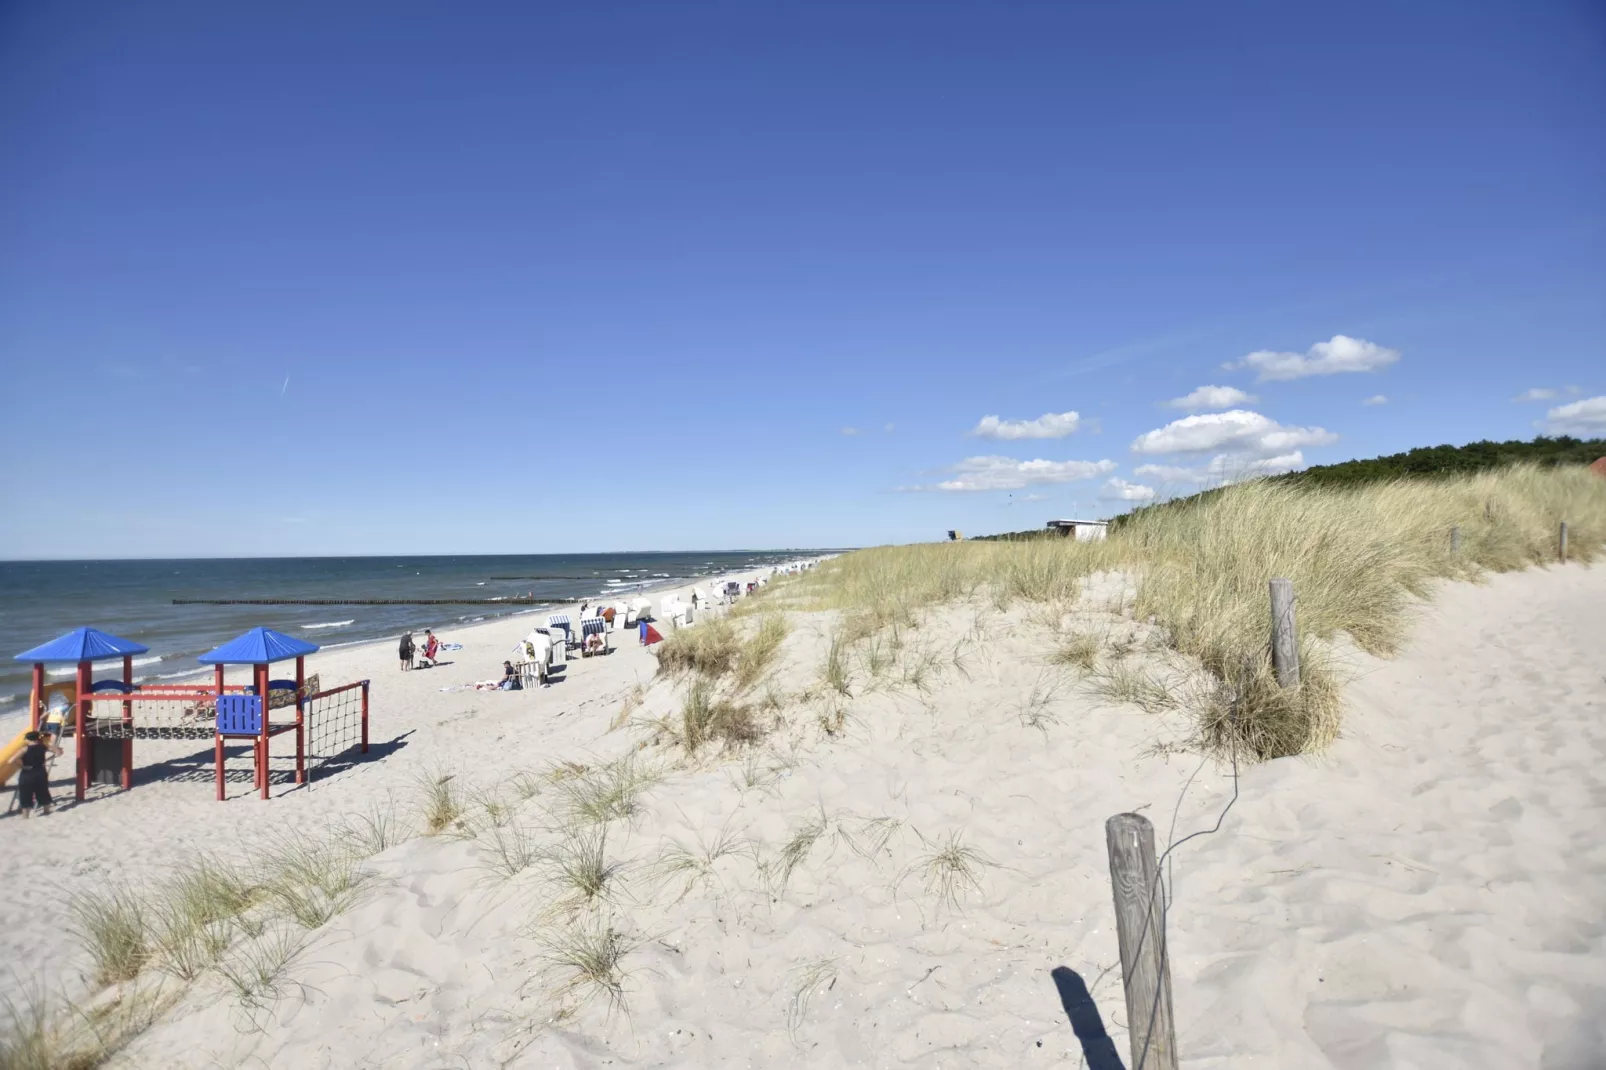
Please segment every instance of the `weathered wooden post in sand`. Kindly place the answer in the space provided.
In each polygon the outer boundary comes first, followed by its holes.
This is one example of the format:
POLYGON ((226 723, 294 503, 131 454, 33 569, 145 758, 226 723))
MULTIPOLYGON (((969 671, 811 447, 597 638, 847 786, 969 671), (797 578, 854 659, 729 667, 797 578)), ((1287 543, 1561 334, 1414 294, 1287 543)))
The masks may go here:
POLYGON ((1568 527, 1567 522, 1563 521, 1560 523, 1559 538, 1559 559, 1561 564, 1567 564, 1568 542, 1568 527))
POLYGON ((1296 687, 1300 684, 1299 652, 1295 624, 1295 598, 1292 580, 1277 578, 1270 580, 1270 597, 1272 621, 1272 659, 1279 686, 1285 688, 1296 687))
POLYGON ((1121 813, 1106 820, 1106 835, 1128 1021, 1132 1070, 1178 1070, 1163 905, 1158 885, 1153 825, 1140 814, 1121 813))
POLYGON ((1461 530, 1459 525, 1455 525, 1451 527, 1450 538, 1450 549, 1452 554, 1459 554, 1461 547, 1461 530))

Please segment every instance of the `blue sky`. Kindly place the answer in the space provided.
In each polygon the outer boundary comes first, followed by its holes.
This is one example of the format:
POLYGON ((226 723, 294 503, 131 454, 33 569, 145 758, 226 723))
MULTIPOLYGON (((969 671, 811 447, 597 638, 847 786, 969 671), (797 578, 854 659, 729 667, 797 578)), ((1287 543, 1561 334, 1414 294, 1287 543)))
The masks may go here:
POLYGON ((1204 479, 1549 429, 1606 433, 1606 11, 1594 3, 1237 4, 696 4, 98 3, 0 7, 0 369, 5 381, 0 557, 555 551, 857 545, 1036 527, 1052 515, 1109 514, 1204 479))

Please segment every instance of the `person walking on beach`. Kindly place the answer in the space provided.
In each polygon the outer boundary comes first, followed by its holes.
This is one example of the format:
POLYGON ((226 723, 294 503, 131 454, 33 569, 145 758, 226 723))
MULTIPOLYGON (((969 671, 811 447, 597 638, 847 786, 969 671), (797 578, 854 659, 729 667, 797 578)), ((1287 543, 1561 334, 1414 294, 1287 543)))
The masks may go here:
POLYGON ((412 633, 408 632, 401 637, 399 649, 401 668, 404 671, 412 668, 415 650, 415 646, 412 633))
POLYGON ((40 732, 30 731, 25 734, 27 745, 23 750, 17 788, 18 805, 25 818, 31 817, 36 806, 40 807, 43 815, 48 816, 54 804, 49 790, 46 760, 49 750, 40 732))
POLYGON ((429 667, 434 667, 436 662, 439 649, 439 643, 432 630, 427 629, 423 651, 423 661, 427 662, 429 667))

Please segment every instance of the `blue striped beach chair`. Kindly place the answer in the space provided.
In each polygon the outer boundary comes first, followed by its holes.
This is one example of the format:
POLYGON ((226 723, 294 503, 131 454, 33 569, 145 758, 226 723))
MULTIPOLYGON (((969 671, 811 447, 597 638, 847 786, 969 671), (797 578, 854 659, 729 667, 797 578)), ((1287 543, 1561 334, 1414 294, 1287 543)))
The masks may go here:
POLYGON ((594 653, 605 654, 611 652, 611 644, 606 625, 606 621, 601 617, 581 619, 581 637, 582 657, 588 657, 594 653), (601 646, 595 650, 591 649, 590 637, 595 635, 601 637, 601 646))
POLYGON ((572 637, 570 617, 566 614, 553 614, 548 616, 548 629, 562 628, 565 645, 571 645, 572 637))

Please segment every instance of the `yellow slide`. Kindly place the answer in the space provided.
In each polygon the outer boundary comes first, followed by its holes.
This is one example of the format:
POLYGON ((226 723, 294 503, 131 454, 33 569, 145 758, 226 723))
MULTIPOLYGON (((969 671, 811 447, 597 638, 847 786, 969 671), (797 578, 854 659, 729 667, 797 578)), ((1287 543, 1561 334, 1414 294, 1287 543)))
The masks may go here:
POLYGON ((0 787, 7 786, 20 766, 22 753, 28 743, 25 737, 29 729, 25 727, 0 751, 0 787))

